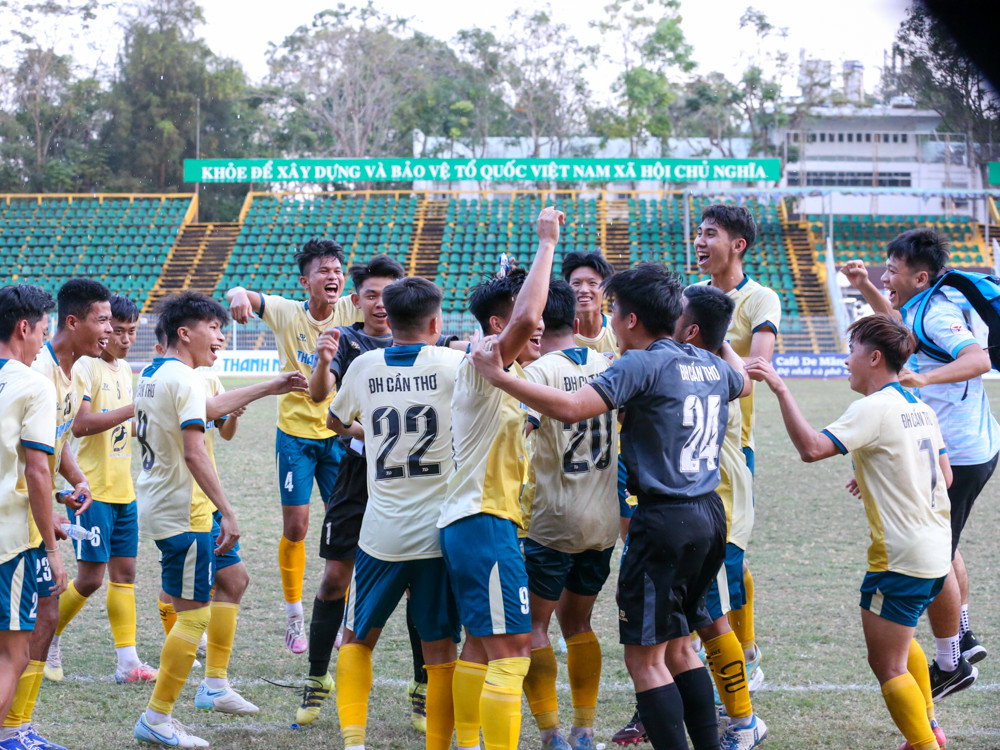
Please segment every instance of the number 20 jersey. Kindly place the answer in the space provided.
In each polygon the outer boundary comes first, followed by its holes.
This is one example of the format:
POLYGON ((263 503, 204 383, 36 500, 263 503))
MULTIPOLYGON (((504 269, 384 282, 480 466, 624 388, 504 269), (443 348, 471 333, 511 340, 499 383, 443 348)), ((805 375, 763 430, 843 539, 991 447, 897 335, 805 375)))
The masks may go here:
POLYGON ((156 358, 142 373, 136 386, 135 405, 136 436, 140 446, 142 469, 136 484, 140 536, 158 541, 186 532, 210 532, 212 525, 212 506, 206 498, 195 493, 196 483, 185 461, 182 429, 193 426, 204 429, 206 421, 206 384, 202 375, 176 358, 156 358))
POLYGON ((369 555, 388 562, 442 557, 437 522, 454 466, 451 435, 451 405, 456 373, 465 355, 454 349, 425 345, 402 345, 366 352, 353 361, 330 408, 333 415, 347 426, 357 419, 364 425, 369 497, 360 532, 359 546, 369 555))
MULTIPOLYGON (((619 533, 619 507, 617 495, 618 463, 617 411, 613 410, 594 418, 574 424, 568 424, 531 412, 529 419, 535 426, 534 447, 525 492, 533 510, 527 536, 539 544, 569 554, 592 550, 603 550, 614 545, 619 533)), ((610 366, 604 355, 584 346, 546 354, 525 368, 525 379, 574 393, 610 366)))

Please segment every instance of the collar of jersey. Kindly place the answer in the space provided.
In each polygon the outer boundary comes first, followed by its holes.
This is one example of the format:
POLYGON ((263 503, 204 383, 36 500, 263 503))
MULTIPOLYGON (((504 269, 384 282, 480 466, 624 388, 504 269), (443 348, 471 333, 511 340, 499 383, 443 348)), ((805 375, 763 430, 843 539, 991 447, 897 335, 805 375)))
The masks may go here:
POLYGON ((59 366, 59 361, 57 356, 52 346, 51 341, 47 341, 45 345, 57 366, 59 366))
POLYGON ((587 348, 583 347, 574 347, 562 350, 561 353, 578 365, 585 365, 587 360, 587 348))
POLYGON ((738 291, 742 289, 751 279, 751 278, 748 274, 744 273, 744 279, 735 287, 734 291, 738 291))
POLYGON ((900 308, 900 312, 907 311, 912 307, 917 305, 926 296, 933 291, 933 288, 929 288, 915 295, 900 308))
POLYGON ((909 391, 903 387, 901 385, 898 381, 888 383, 879 390, 883 390, 892 388, 901 394, 908 403, 916 403, 917 401, 916 397, 909 391))
POLYGON ((386 364, 392 366, 412 366, 421 349, 428 345, 424 343, 417 343, 419 344, 399 345, 389 347, 383 350, 386 364))
POLYGON ((5 359, 0 359, 0 369, 1 369, 8 363, 9 359, 3 358, 5 359))
POLYGON ((151 364, 161 364, 168 361, 180 361, 179 358, 173 357, 154 357, 151 364))

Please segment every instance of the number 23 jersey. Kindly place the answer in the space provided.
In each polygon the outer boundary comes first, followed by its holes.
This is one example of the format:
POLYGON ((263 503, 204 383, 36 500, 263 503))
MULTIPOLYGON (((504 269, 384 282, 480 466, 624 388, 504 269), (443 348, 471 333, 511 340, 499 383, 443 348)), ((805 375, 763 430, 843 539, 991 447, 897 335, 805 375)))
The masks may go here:
POLYGON ((464 357, 461 352, 440 346, 402 345, 367 352, 358 357, 347 372, 330 410, 346 426, 359 419, 364 429, 369 498, 361 528, 359 546, 368 554, 387 562, 441 557, 437 522, 454 466, 451 437, 451 405, 456 373, 464 357))
POLYGON ((212 505, 202 493, 195 493, 196 483, 186 464, 184 454, 183 429, 190 426, 205 428, 207 391, 204 376, 177 359, 171 358, 156 358, 142 373, 136 386, 135 405, 136 436, 140 446, 142 469, 136 484, 140 535, 157 541, 186 532, 210 532, 212 525, 212 505))

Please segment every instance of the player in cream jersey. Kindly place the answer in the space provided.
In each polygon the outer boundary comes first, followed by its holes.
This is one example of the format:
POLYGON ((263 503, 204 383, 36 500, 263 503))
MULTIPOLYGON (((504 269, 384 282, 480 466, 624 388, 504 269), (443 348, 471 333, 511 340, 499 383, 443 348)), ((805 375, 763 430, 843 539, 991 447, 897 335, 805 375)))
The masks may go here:
MULTIPOLYGON (((325 503, 330 496, 336 479, 343 448, 332 432, 326 428, 326 414, 333 397, 332 393, 323 402, 314 402, 307 393, 295 392, 279 397, 276 439, 276 461, 282 512, 283 530, 278 549, 278 558, 286 609, 286 646, 296 654, 307 650, 302 601, 302 586, 305 569, 305 539, 308 529, 309 506, 314 480, 325 503)), ((309 294, 305 302, 234 287, 226 293, 234 320, 245 324, 254 313, 273 331, 283 372, 299 371, 308 379, 313 369, 318 336, 325 330, 361 321, 360 313, 348 297, 340 297, 344 287, 343 252, 341 246, 333 241, 315 239, 306 243, 295 256, 301 285, 309 294)))
MULTIPOLYGON (((612 410, 598 417, 569 425, 529 411, 533 442, 524 504, 532 508, 531 522, 523 545, 530 596, 532 641, 531 665, 523 686, 545 748, 565 748, 566 739, 559 732, 556 686, 557 664, 547 629, 555 612, 565 639, 574 713, 570 740, 575 747, 592 747, 594 714, 597 701, 602 657, 599 643, 591 625, 591 615, 596 598, 610 574, 610 560, 619 531, 617 493, 618 471, 618 439, 617 410, 612 410)), ((542 356, 525 368, 525 379, 573 393, 609 367, 608 358, 588 348, 574 345, 574 326, 577 303, 573 288, 563 280, 551 281, 543 315, 542 356)))
POLYGON ((947 490, 953 475, 934 411, 899 384, 899 374, 916 343, 907 327, 886 315, 872 315, 855 321, 848 329, 850 352, 846 362, 851 388, 865 397, 851 404, 841 417, 818 433, 806 422, 785 384, 766 360, 756 359, 747 366, 752 378, 765 381, 776 395, 789 436, 804 461, 810 462, 849 452, 871 531, 867 571, 861 586, 862 624, 868 650, 868 659, 893 720, 904 736, 907 750, 936 750, 947 742, 934 717, 931 679, 925 654, 913 637, 918 618, 941 589, 951 566, 950 505, 947 490))
POLYGON ((41 673, 28 672, 30 638, 34 627, 38 601, 35 553, 29 546, 29 517, 34 518, 43 540, 46 568, 57 596, 66 586, 66 575, 56 545, 51 502, 52 481, 47 458, 54 453, 56 397, 53 384, 28 368, 42 345, 48 325, 48 313, 55 307, 51 295, 34 286, 19 285, 0 288, 0 639, 0 716, 16 719, 0 728, 0 742, 5 747, 20 748, 40 746, 24 731, 19 720, 21 710, 10 710, 17 694, 26 695, 28 687, 41 680, 41 673))
MULTIPOLYGON (((58 319, 56 333, 39 351, 32 364, 32 369, 41 374, 55 386, 57 399, 55 453, 49 458, 53 479, 57 471, 73 488, 70 494, 59 499, 69 508, 81 512, 91 505, 92 495, 86 479, 77 465, 69 440, 79 403, 72 382, 72 367, 81 356, 99 356, 111 334, 109 290, 98 282, 88 279, 69 279, 58 291, 58 319)), ((30 661, 20 681, 12 708, 3 724, 8 727, 19 725, 30 736, 39 737, 31 725, 32 714, 40 687, 51 640, 59 618, 58 598, 52 593, 47 558, 43 550, 41 537, 31 520, 31 537, 39 596, 38 615, 29 645, 30 661)), ((32 741, 40 743, 47 741, 40 738, 32 741)))
MULTIPOLYGON (((778 295, 745 274, 742 261, 755 244, 757 228, 753 215, 745 207, 718 204, 705 207, 694 245, 699 269, 711 277, 705 283, 726 293, 736 302, 727 338, 734 351, 745 360, 758 357, 772 359, 780 323, 781 309, 778 295)), ((744 590, 746 601, 743 607, 730 613, 730 622, 743 647, 751 680, 756 684, 763 682, 763 673, 759 674, 760 652, 756 643, 753 610, 754 593, 753 580, 749 567, 744 563, 744 590)), ((739 402, 742 415, 742 448, 752 475, 755 466, 753 433, 754 413, 753 392, 739 402)))
POLYGON ((369 692, 372 678, 372 651, 388 619, 407 589, 427 673, 426 702, 426 747, 432 750, 448 750, 453 732, 452 683, 460 626, 443 559, 436 522, 454 466, 451 445, 451 408, 456 372, 464 354, 437 344, 441 337, 441 291, 427 279, 415 277, 396 280, 383 288, 382 299, 393 335, 393 346, 360 354, 347 371, 331 407, 331 421, 337 431, 357 438, 363 433, 367 463, 368 500, 363 518, 348 599, 343 643, 337 660, 336 681, 337 704, 345 747, 364 747, 369 692))
POLYGON ((225 340, 222 330, 229 316, 219 303, 203 294, 184 292, 164 299, 158 309, 167 344, 166 357, 158 357, 143 372, 136 386, 135 407, 136 435, 140 445, 142 471, 136 484, 140 534, 155 541, 161 555, 161 587, 172 599, 178 618, 163 644, 156 684, 147 708, 133 727, 136 740, 168 746, 205 747, 208 743, 190 734, 172 719, 171 713, 193 664, 197 644, 208 626, 216 556, 226 555, 240 538, 236 519, 205 446, 204 433, 207 420, 207 393, 204 378, 195 371, 196 367, 213 365, 225 340), (215 508, 221 513, 220 532, 215 538, 211 533, 215 508), (196 494, 196 485, 205 492, 196 494))
POLYGON ((562 275, 564 280, 569 283, 575 293, 578 328, 574 336, 577 346, 590 348, 612 361, 621 355, 617 337, 610 325, 610 320, 603 310, 604 297, 602 287, 603 282, 614 275, 614 267, 597 251, 588 253, 574 252, 566 253, 562 265, 562 275))

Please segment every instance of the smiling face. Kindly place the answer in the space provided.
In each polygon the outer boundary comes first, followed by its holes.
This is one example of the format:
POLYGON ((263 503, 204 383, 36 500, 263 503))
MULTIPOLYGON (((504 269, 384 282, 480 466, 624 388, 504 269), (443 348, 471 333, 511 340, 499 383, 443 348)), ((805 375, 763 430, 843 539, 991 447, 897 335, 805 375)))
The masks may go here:
POLYGON ((306 274, 299 277, 300 285, 308 291, 310 302, 323 302, 330 305, 335 304, 339 299, 344 286, 345 278, 341 261, 334 256, 324 256, 311 261, 306 274))
POLYGON ((694 243, 697 265, 703 273, 711 276, 724 273, 732 264, 740 262, 741 254, 747 245, 743 238, 731 238, 726 230, 719 226, 711 219, 706 219, 697 227, 697 235, 694 243))
POLYGON ((178 332, 179 338, 186 343, 193 362, 193 367, 211 366, 215 363, 219 351, 225 347, 225 336, 221 321, 216 319, 198 321, 192 325, 179 327, 178 332))
POLYGON ((105 352, 111 357, 117 359, 125 359, 132 345, 135 343, 137 335, 137 321, 129 321, 113 318, 111 322, 112 328, 112 333, 108 340, 105 352))
POLYGON ((73 316, 67 316, 67 329, 71 332, 73 351, 82 356, 98 357, 103 352, 112 333, 110 301, 93 302, 86 315, 80 319, 73 316))
POLYGON ((886 264, 886 269, 881 279, 883 286, 889 293, 889 300, 893 308, 898 310, 917 294, 929 286, 929 273, 925 270, 916 270, 899 257, 888 257, 886 264))
POLYGON ((369 277, 362 284, 359 292, 352 294, 352 300, 357 308, 361 310, 364 322, 364 332, 372 336, 382 336, 390 332, 388 317, 382 299, 382 293, 385 287, 397 280, 390 277, 369 277))
POLYGON ((577 310, 578 315, 591 313, 600 312, 603 302, 603 292, 601 286, 603 278, 595 269, 582 265, 571 273, 568 281, 576 296, 577 310))

